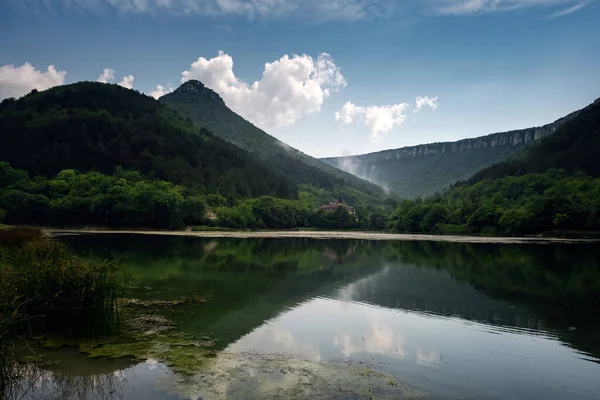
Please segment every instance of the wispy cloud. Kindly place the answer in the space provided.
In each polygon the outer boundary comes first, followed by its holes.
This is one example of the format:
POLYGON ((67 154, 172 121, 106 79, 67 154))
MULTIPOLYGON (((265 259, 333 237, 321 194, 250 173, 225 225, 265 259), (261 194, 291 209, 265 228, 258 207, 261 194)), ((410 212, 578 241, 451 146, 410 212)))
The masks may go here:
POLYGON ((426 96, 424 97, 417 97, 415 103, 415 108, 414 110, 415 112, 420 110, 424 107, 429 107, 432 109, 436 109, 437 107, 437 103, 438 97, 435 97, 431 98, 426 96))
POLYGON ((237 16, 250 19, 260 18, 265 19, 306 17, 322 20, 353 20, 366 19, 389 16, 394 4, 394 0, 53 0, 24 0, 31 5, 39 5, 54 6, 58 4, 67 7, 78 7, 98 11, 113 9, 123 13, 157 13, 167 11, 176 14, 188 14, 214 16, 237 16))
POLYGON ((583 0, 428 0, 429 6, 437 13, 445 15, 461 15, 478 13, 507 12, 524 8, 543 8, 570 5, 572 6, 567 9, 552 15, 559 16, 566 15, 574 12, 582 8, 593 0, 581 1, 583 0))
POLYGON ((547 17, 550 18, 557 18, 559 17, 568 15, 573 13, 581 9, 586 6, 592 2, 592 0, 588 0, 575 5, 571 7, 555 13, 547 17))
POLYGON ((201 15, 216 18, 226 16, 255 20, 291 19, 321 22, 335 20, 351 21, 360 20, 369 20, 390 17, 394 15, 423 14, 451 15, 455 16, 499 12, 507 12, 525 8, 533 8, 568 7, 551 15, 552 18, 568 15, 581 9, 594 0, 406 0, 402 1, 396 0, 23 0, 18 4, 30 6, 41 12, 40 6, 51 9, 56 7, 77 8, 85 9, 100 13, 109 10, 114 10, 120 13, 126 13, 163 15, 167 13, 174 15, 201 15))

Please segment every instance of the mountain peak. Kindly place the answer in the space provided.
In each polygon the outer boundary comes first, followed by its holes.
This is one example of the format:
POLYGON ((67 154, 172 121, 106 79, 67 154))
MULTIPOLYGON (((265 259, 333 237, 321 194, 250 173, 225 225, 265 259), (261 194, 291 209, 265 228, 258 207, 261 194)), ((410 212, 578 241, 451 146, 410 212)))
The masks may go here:
POLYGON ((181 93, 190 94, 197 93, 201 95, 210 99, 216 100, 224 104, 224 102, 220 95, 211 89, 205 86, 201 81, 192 79, 185 82, 176 89, 174 93, 181 93))

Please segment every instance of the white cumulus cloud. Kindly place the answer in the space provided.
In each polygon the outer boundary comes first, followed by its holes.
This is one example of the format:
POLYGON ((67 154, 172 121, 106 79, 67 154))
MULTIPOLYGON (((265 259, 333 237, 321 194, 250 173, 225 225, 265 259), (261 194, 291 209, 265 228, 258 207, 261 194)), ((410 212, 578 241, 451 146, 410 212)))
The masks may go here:
POLYGON ((426 96, 424 97, 417 97, 415 103, 415 107, 414 111, 418 111, 422 108, 425 107, 429 107, 432 109, 436 109, 437 107, 437 103, 438 97, 430 98, 426 96))
POLYGON ((133 75, 130 75, 123 77, 123 79, 117 84, 123 87, 128 89, 132 89, 134 80, 135 79, 133 75))
POLYGON ((339 112, 335 112, 335 120, 342 124, 350 124, 356 121, 361 121, 369 128, 372 141, 376 142, 380 140, 380 134, 391 131, 396 126, 400 126, 406 120, 407 116, 404 112, 411 106, 406 103, 401 103, 392 105, 378 106, 358 106, 351 102, 346 102, 339 112))
MULTIPOLYGON (((339 124, 344 125, 361 122, 368 127, 373 142, 378 142, 381 138, 381 134, 389 132, 396 127, 400 127, 407 118, 406 111, 413 106, 407 103, 402 103, 390 105, 376 106, 358 106, 352 102, 346 102, 340 110, 335 113, 335 119, 339 124)), ((436 110, 438 97, 416 97, 414 105, 413 112, 418 112, 424 107, 429 107, 436 110)))
POLYGON ((157 85, 155 89, 149 93, 150 96, 156 99, 160 98, 161 97, 166 94, 170 93, 174 90, 170 83, 168 86, 157 85))
POLYGON ((102 83, 108 83, 113 81, 115 72, 113 69, 109 68, 105 68, 101 74, 99 76, 96 81, 102 83))
POLYGON ((285 55, 278 60, 265 64, 261 79, 251 84, 244 82, 236 77, 233 70, 233 58, 220 50, 216 57, 209 59, 201 57, 191 65, 189 70, 183 72, 182 82, 195 78, 221 95, 228 106, 244 117, 262 128, 273 128, 292 124, 306 115, 319 112, 325 100, 333 92, 347 85, 345 79, 329 54, 323 52, 315 59, 308 55, 285 55))
POLYGON ((48 66, 45 72, 37 69, 28 62, 17 68, 11 64, 0 67, 0 99, 11 97, 19 97, 27 93, 33 89, 44 90, 56 86, 64 84, 65 78, 67 73, 56 69, 53 65, 48 66))

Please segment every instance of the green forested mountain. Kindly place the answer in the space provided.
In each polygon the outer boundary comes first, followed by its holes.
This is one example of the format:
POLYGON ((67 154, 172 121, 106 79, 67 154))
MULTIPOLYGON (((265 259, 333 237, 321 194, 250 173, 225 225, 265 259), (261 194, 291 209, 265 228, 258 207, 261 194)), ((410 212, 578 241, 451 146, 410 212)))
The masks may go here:
POLYGON ((92 170, 112 174, 116 166, 138 171, 144 175, 183 185, 201 193, 213 193, 219 191, 228 198, 273 195, 281 197, 297 197, 297 188, 283 174, 244 151, 217 137, 208 131, 178 117, 175 112, 148 96, 114 85, 91 82, 82 82, 53 88, 42 92, 35 91, 17 100, 8 98, 0 103, 0 161, 8 161, 14 168, 24 170, 32 176, 40 175, 51 176, 63 170, 72 168, 83 172, 92 170))
POLYGON ((576 116, 575 112, 550 124, 540 127, 492 134, 485 136, 453 142, 434 143, 408 147, 355 156, 324 158, 323 161, 388 188, 403 198, 411 198, 431 195, 438 191, 446 188, 458 181, 469 179, 477 172, 496 163, 503 161, 551 134, 559 127, 576 116))
POLYGON ((329 190, 336 190, 341 186, 348 186, 374 196, 380 197, 383 193, 382 189, 376 185, 333 167, 292 148, 258 128, 228 108, 219 95, 196 80, 190 80, 182 85, 175 91, 160 98, 160 102, 167 105, 175 110, 184 117, 208 129, 215 134, 258 157, 286 175, 295 184, 309 184, 329 190))
POLYGON ((589 106, 579 111, 577 118, 571 119, 558 128, 553 135, 540 141, 523 152, 503 162, 495 164, 475 174, 469 181, 476 182, 488 178, 497 178, 509 175, 516 176, 531 173, 543 172, 550 168, 558 168, 569 172, 581 171, 595 177, 600 177, 600 98, 589 106))
POLYGON ((494 165, 480 172, 467 182, 459 182, 447 191, 425 199, 408 200, 400 203, 390 217, 389 227, 402 232, 414 232, 472 234, 531 234, 552 231, 600 231, 600 128, 600 99, 560 126, 553 134, 541 140, 509 160, 494 165))
MULTIPOLYGON (((281 164, 293 170, 285 170, 292 178, 282 174, 283 167, 263 160, 216 136, 206 129, 181 118, 176 111, 143 94, 114 85, 82 82, 40 92, 34 91, 19 99, 7 99, 0 103, 0 223, 63 226, 93 225, 97 226, 173 228, 194 225, 215 225, 237 229, 316 227, 336 228, 379 227, 384 223, 384 206, 375 189, 369 194, 348 186, 344 180, 293 159, 281 158, 281 164), (340 194, 360 212, 356 218, 345 211, 328 215, 318 211, 318 206, 331 200, 340 194), (322 186, 300 184, 303 172, 317 179, 308 181, 322 186), (377 200, 375 205, 368 205, 370 200, 377 200)), ((365 182, 367 189, 375 186, 365 182)))

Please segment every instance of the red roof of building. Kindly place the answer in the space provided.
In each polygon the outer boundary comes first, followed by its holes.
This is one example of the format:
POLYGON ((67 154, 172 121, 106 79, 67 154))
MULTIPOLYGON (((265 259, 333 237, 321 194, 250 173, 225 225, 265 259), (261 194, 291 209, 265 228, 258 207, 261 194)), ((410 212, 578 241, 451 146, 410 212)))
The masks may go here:
POLYGON ((351 206, 346 205, 342 203, 333 203, 333 202, 326 205, 320 206, 320 209, 335 209, 338 207, 342 206, 346 208, 347 209, 353 209, 353 207, 351 206))

